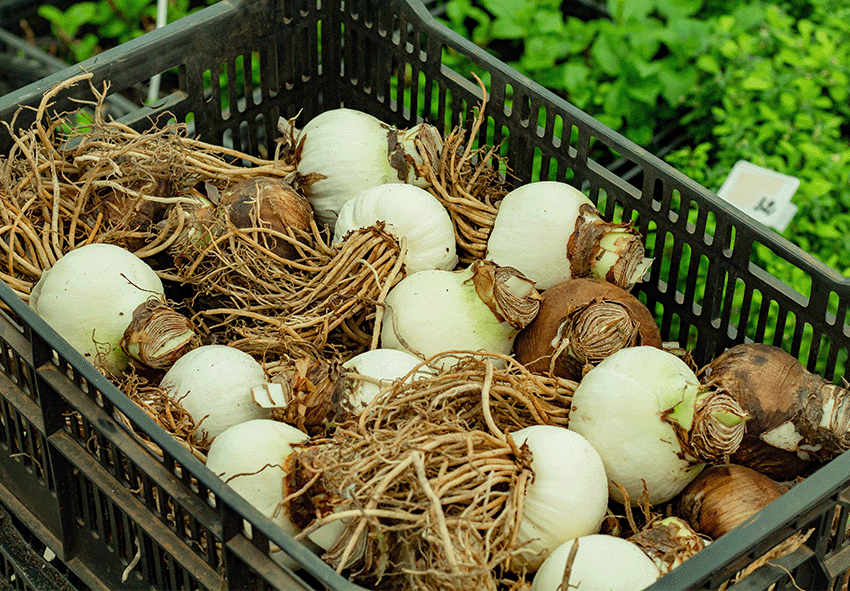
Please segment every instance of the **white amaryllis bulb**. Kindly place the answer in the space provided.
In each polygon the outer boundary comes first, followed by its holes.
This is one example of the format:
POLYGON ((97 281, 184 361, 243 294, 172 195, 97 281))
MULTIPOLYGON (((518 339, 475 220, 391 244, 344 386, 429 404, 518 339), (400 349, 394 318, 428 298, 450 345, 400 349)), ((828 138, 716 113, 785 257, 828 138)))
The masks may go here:
POLYGON ((611 497, 620 502, 625 501, 615 483, 624 488, 632 504, 638 503, 644 491, 644 481, 648 492, 648 502, 653 506, 668 501, 681 491, 702 469, 704 464, 698 462, 683 449, 676 431, 689 432, 694 423, 696 403, 701 384, 693 371, 677 356, 656 347, 640 346, 618 350, 584 375, 572 397, 569 428, 583 435, 599 453, 605 465, 611 497))
MULTIPOLYGON (((263 514, 292 536, 301 531, 289 518, 288 507, 281 504, 284 497, 283 483, 287 473, 287 458, 294 452, 292 445, 306 441, 309 436, 292 425, 268 419, 256 419, 240 423, 225 430, 212 442, 207 457, 206 466, 263 514)), ((293 568, 297 564, 280 549, 271 554, 276 560, 293 568)), ((246 535, 252 535, 249 528, 246 535)))
POLYGON ((116 245, 95 243, 80 247, 65 254, 50 268, 45 270, 30 294, 29 305, 73 347, 90 360, 92 364, 102 367, 111 374, 118 375, 128 366, 129 358, 120 347, 120 340, 131 321, 136 308, 151 298, 161 299, 164 293, 162 282, 149 265, 128 251, 116 245))
POLYGON ((535 425, 511 433, 517 446, 527 445, 532 455, 531 467, 535 476, 528 485, 524 496, 522 517, 517 540, 521 547, 518 563, 532 571, 538 568, 547 554, 553 551, 566 540, 598 532, 607 510, 608 498, 607 479, 601 458, 585 438, 563 427, 543 425, 535 425))
POLYGON ((637 545, 624 539, 604 534, 594 534, 567 541, 558 547, 545 561, 535 575, 531 587, 531 591, 560 591, 564 589, 577 589, 583 591, 639 591, 653 584, 660 576, 660 571, 654 563, 637 545), (577 547, 567 580, 565 573, 570 554, 576 543, 577 547))
POLYGON ((427 373, 427 369, 411 373, 415 368, 421 364, 422 360, 408 352, 392 349, 381 348, 360 353, 342 364, 346 370, 375 380, 374 382, 361 379, 351 379, 347 380, 348 399, 352 406, 354 411, 358 412, 367 406, 381 390, 394 382, 400 381, 407 376, 407 382, 427 373))
POLYGON ((644 257, 643 241, 629 224, 616 224, 605 222, 592 202, 581 191, 566 183, 554 181, 540 181, 523 185, 509 192, 501 201, 487 245, 487 258, 499 265, 513 267, 535 282, 537 288, 543 290, 568 279, 587 276, 612 282, 628 290, 644 275, 652 260, 644 257))
POLYGON ((419 126, 404 133, 366 113, 352 109, 340 108, 327 111, 311 119, 300 132, 298 142, 304 140, 296 170, 303 176, 320 175, 324 177, 306 186, 304 192, 311 203, 318 222, 332 227, 344 203, 366 189, 382 184, 412 182, 422 186, 429 186, 424 175, 429 166, 435 166, 442 146, 439 134, 433 126, 419 126), (413 138, 421 138, 418 143, 413 138), (408 153, 418 148, 418 152, 408 153))
MULTIPOLYGON (((381 347, 406 351, 425 358, 453 350, 510 354, 514 340, 520 329, 531 321, 539 309, 539 297, 529 281, 510 270, 500 269, 484 260, 461 271, 428 270, 408 275, 391 289, 385 301, 386 308, 381 329, 381 347)), ((445 357, 439 365, 450 365, 452 360, 445 357)))
POLYGON ((270 418, 271 410, 260 407, 254 400, 251 389, 267 384, 267 378, 263 367, 247 353, 226 345, 203 345, 184 355, 168 370, 159 386, 174 400, 180 403, 191 416, 197 428, 195 438, 200 441, 205 434, 208 439, 214 439, 227 428, 252 419, 270 418))
POLYGON ((455 232, 448 211, 436 198, 424 189, 408 184, 383 184, 367 190, 346 202, 341 209, 334 228, 334 244, 340 243, 349 232, 384 222, 386 230, 398 238, 406 237, 407 247, 404 263, 408 274, 429 269, 453 270, 457 264, 455 232))

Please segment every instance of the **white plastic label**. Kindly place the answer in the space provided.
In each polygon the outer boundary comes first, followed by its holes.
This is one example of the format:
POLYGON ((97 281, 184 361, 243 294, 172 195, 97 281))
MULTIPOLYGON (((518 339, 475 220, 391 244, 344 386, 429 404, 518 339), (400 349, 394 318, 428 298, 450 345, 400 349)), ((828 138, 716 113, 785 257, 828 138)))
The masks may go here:
POLYGON ((744 161, 738 161, 735 165, 718 192, 720 197, 760 222, 781 232, 787 227, 798 208, 790 201, 800 184, 800 179, 744 161))

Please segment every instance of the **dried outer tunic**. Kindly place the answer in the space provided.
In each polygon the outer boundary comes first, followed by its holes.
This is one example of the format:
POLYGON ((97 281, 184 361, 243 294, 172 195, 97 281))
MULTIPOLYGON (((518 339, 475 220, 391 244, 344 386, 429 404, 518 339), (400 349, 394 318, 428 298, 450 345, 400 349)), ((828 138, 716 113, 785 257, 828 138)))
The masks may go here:
POLYGON ((847 390, 827 382, 809 371, 796 359, 778 347, 756 343, 748 343, 731 348, 719 356, 703 370, 703 382, 710 387, 730 391, 750 416, 746 433, 739 449, 732 457, 732 461, 755 469, 773 478, 787 480, 801 473, 811 459, 826 461, 850 448, 850 404, 847 390))
POLYGON ((600 212, 592 205, 583 203, 580 207, 575 230, 570 236, 567 245, 567 257, 570 262, 571 275, 573 278, 592 277, 610 282, 628 291, 639 281, 651 263, 651 259, 646 259, 642 238, 631 222, 618 224, 605 221, 601 217, 600 212), (606 244, 612 235, 616 235, 610 244, 606 244), (602 261, 606 258, 612 261, 602 261), (604 267, 611 262, 610 267, 604 267))
POLYGON ((585 371, 622 347, 646 345, 661 348, 663 344, 659 329, 653 316, 643 303, 634 296, 612 283, 586 278, 565 280, 544 291, 537 316, 517 337, 515 344, 515 357, 531 371, 579 381, 585 371))

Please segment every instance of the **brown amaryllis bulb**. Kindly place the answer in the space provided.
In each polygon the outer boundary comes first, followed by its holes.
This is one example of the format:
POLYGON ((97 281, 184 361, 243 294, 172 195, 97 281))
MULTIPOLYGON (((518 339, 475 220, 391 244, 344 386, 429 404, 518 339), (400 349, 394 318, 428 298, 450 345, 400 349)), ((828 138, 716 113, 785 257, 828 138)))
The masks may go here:
MULTIPOLYGON (((289 235, 293 232, 310 232, 313 211, 308 199, 284 179, 269 177, 253 177, 238 182, 222 193, 220 204, 234 225, 243 229, 257 229, 262 228, 281 235, 289 235)), ((255 231, 250 234, 262 245, 282 258, 289 259, 297 256, 297 249, 283 237, 266 232, 255 231)))
POLYGON ((126 354, 153 369, 169 369, 192 345, 195 333, 190 320, 159 299, 152 298, 138 306, 133 313, 133 317, 120 340, 120 345, 126 354))
MULTIPOLYGON (((169 204, 161 200, 151 199, 156 197, 166 198, 171 195, 172 184, 169 178, 156 178, 152 179, 141 179, 128 183, 127 187, 132 193, 113 190, 101 198, 99 210, 103 217, 102 224, 106 230, 118 230, 129 233, 150 234, 153 226, 162 220, 169 204)), ((145 236, 130 236, 123 237, 121 245, 131 251, 141 249, 146 241, 145 236)))
POLYGON ((675 516, 671 516, 661 519, 654 519, 638 532, 627 539, 636 544, 655 562, 662 574, 665 574, 704 548, 710 543, 708 539, 694 530, 685 520, 675 516))
POLYGON ((580 380, 585 372, 613 353, 625 347, 645 345, 662 348, 661 334, 653 316, 643 303, 627 291, 609 282, 586 278, 566 280, 543 291, 539 312, 533 321, 519 333, 514 345, 515 358, 531 371, 543 374, 551 374, 568 379, 580 380))
POLYGON ((705 470, 682 491, 677 508, 678 514, 690 523, 691 527, 715 540, 736 527, 781 496, 787 489, 767 476, 745 466, 731 464, 712 467, 705 470))
POLYGON ((736 453, 731 457, 731 461, 753 468, 773 478, 788 480, 800 474, 810 460, 826 461, 850 448, 850 407, 848 390, 839 387, 810 372, 795 358, 778 347, 755 343, 748 343, 731 348, 719 356, 703 369, 701 379, 709 387, 731 393, 749 416, 745 435, 736 453))
POLYGON ((534 283, 514 268, 501 266, 486 260, 477 260, 472 266, 473 273, 472 282, 479 297, 491 310, 500 322, 507 322, 512 328, 523 329, 538 315, 540 304, 540 297, 534 288, 534 283))

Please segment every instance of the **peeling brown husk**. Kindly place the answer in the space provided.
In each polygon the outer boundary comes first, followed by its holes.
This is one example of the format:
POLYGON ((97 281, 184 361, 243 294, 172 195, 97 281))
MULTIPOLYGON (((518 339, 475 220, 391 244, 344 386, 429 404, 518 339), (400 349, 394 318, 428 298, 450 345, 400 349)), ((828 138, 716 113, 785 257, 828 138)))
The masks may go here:
POLYGON ((532 323, 518 334, 513 348, 517 359, 532 371, 557 375, 569 379, 581 379, 585 373, 604 359, 622 348, 640 345, 662 347, 661 333, 653 316, 642 302, 626 291, 608 282, 587 278, 565 280, 543 291, 539 313, 532 323))
POLYGON ((687 522, 677 517, 660 518, 659 516, 646 525, 637 533, 632 535, 628 539, 639 546, 654 561, 661 571, 662 575, 668 572, 706 547, 712 541, 693 530, 687 522))
POLYGON ((482 127, 486 119, 485 115, 487 91, 479 79, 483 99, 475 113, 469 132, 461 127, 454 128, 444 139, 439 166, 432 170, 427 178, 431 184, 428 190, 446 207, 454 225, 459 259, 463 264, 469 264, 485 256, 487 243, 498 209, 498 205, 511 188, 502 175, 510 173, 504 157, 500 155, 500 146, 486 145, 481 139, 482 127))
POLYGON ((479 260, 472 264, 472 281, 478 296, 491 310, 499 322, 506 322, 512 327, 518 330, 525 328, 537 315, 540 305, 540 296, 533 287, 534 283, 514 268, 499 266, 489 261, 479 260))
POLYGON ((628 291, 638 282, 652 261, 646 258, 642 236, 633 226, 632 222, 616 223, 605 221, 593 205, 585 204, 580 206, 580 212, 575 229, 568 240, 567 255, 571 265, 571 276, 575 278, 590 277, 610 282, 628 291), (611 245, 606 248, 602 245, 608 235, 618 235, 611 245))
POLYGON ((850 394, 848 390, 829 383, 809 371, 795 358, 778 347, 756 343, 748 343, 731 348, 719 356, 702 370, 701 378, 708 387, 728 391, 751 416, 747 423, 747 431, 738 452, 732 457, 732 461, 753 468, 773 478, 787 480, 801 473, 810 460, 826 462, 850 447, 850 394))
POLYGON ((272 410, 272 418, 294 425, 311 436, 322 435, 333 430, 334 425, 346 415, 347 411, 343 405, 345 386, 342 365, 337 361, 325 361, 303 357, 293 361, 283 361, 266 368, 270 375, 270 382, 282 385, 285 405, 272 410))
POLYGON ((132 319, 120 341, 120 345, 123 351, 136 360, 153 369, 166 369, 198 343, 191 321, 162 300, 152 298, 141 304, 134 310, 132 319))
POLYGON ((517 549, 515 540, 525 487, 532 475, 527 448, 517 448, 506 434, 530 424, 566 424, 569 402, 575 384, 545 379, 530 373, 507 357, 497 356, 508 364, 505 369, 494 369, 493 359, 460 355, 461 362, 436 374, 389 387, 356 418, 340 424, 330 438, 308 442, 297 454, 296 466, 287 482, 291 515, 304 529, 299 538, 334 519, 345 517, 348 532, 325 557, 333 566, 357 582, 382 588, 466 590, 499 588, 499 580, 517 549))
POLYGON ((296 232, 310 233, 313 210, 307 198, 294 186, 284 179, 273 177, 254 177, 249 179, 243 179, 227 189, 221 196, 220 206, 233 225, 248 232, 256 241, 281 258, 293 258, 299 255, 296 245, 282 239, 278 239, 271 233, 251 231, 252 228, 268 228, 280 234, 286 234, 291 227, 296 232))
POLYGON ((741 406, 732 394, 723 390, 710 390, 700 394, 697 398, 694 410, 693 424, 688 436, 688 446, 691 453, 697 458, 708 463, 728 462, 730 457, 738 450, 745 434, 749 415, 741 406))

